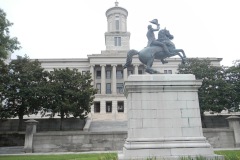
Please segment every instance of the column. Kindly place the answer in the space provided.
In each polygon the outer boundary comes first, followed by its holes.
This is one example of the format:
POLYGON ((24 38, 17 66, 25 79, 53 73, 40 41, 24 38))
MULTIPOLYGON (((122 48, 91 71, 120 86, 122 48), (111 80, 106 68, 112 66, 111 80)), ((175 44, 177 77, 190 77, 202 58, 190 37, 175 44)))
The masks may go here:
POLYGON ((25 137, 24 152, 27 153, 32 153, 33 151, 33 134, 36 133, 36 128, 38 121, 32 119, 32 120, 25 121, 26 123, 26 130, 25 137))
POLYGON ((124 113, 127 113, 128 108, 127 101, 128 100, 124 100, 124 113))
POLYGON ((105 100, 101 100, 100 103, 100 113, 106 113, 106 101, 105 100))
POLYGON ((234 132, 235 146, 236 147, 240 147, 240 126, 239 122, 240 118, 239 116, 231 116, 227 118, 227 119, 229 123, 229 127, 231 130, 232 128, 234 132))
POLYGON ((111 85, 112 89, 112 94, 116 94, 116 64, 112 65, 112 87, 111 85))
MULTIPOLYGON (((90 71, 92 80, 91 85, 93 85, 94 89, 95 87, 95 83, 94 82, 95 78, 94 65, 90 65, 90 71)), ((89 114, 95 113, 94 112, 94 105, 91 105, 91 112, 89 114)))
POLYGON ((124 75, 124 81, 126 81, 128 77, 128 73, 126 72, 128 72, 127 68, 123 70, 123 75, 124 73, 123 77, 124 75))
POLYGON ((91 105, 91 112, 89 113, 94 114, 94 105, 91 105))
POLYGON ((114 100, 112 102, 112 114, 114 114, 114 119, 117 119, 117 113, 118 115, 117 106, 117 102, 118 101, 114 100))
POLYGON ((90 65, 90 71, 92 80, 91 85, 95 86, 94 85, 94 66, 92 65, 90 65))
POLYGON ((138 73, 138 65, 136 63, 134 66, 134 71, 135 73, 133 74, 137 75, 138 73))
POLYGON ((106 83, 105 78, 106 80, 105 71, 105 66, 107 65, 101 65, 101 94, 105 94, 106 92, 106 83))

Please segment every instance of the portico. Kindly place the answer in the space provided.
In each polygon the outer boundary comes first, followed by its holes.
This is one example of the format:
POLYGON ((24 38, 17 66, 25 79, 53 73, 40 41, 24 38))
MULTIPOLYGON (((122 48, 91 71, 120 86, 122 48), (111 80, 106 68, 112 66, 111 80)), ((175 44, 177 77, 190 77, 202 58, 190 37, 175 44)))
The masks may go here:
MULTIPOLYGON (((91 108, 91 112, 94 117, 97 117, 100 113, 101 115, 108 114, 113 114, 111 115, 120 114, 124 114, 127 112, 126 105, 126 99, 123 94, 123 90, 124 82, 128 77, 131 73, 135 74, 139 74, 140 64, 134 64, 134 72, 129 72, 128 73, 128 69, 123 70, 123 63, 101 64, 101 59, 104 54, 102 55, 94 56, 89 59, 93 61, 96 63, 90 65, 90 71, 92 75, 93 81, 93 86, 94 86, 98 89, 98 93, 95 96, 94 102, 91 108)), ((112 57, 108 57, 110 62, 111 61, 116 61, 114 56, 110 56, 112 57)), ((126 55, 122 54, 122 60, 124 63, 125 59, 125 56, 126 55)), ((140 73, 143 73, 142 69, 140 73)), ((117 58, 119 59, 119 54, 117 58)))

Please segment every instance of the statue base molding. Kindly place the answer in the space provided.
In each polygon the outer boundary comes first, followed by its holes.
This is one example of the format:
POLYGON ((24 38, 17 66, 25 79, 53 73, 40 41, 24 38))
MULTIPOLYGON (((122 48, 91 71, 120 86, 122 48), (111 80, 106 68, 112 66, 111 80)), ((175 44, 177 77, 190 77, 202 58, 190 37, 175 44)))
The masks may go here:
POLYGON ((129 76, 127 81, 125 81, 125 96, 127 97, 128 119, 128 137, 125 142, 122 153, 118 153, 118 160, 128 160, 153 158, 169 160, 179 159, 183 157, 190 157, 195 158, 202 156, 208 159, 212 159, 216 158, 220 159, 224 159, 223 156, 215 155, 211 146, 203 135, 200 114, 198 96, 198 89, 201 85, 201 80, 196 80, 194 75, 188 74, 176 74, 166 75, 153 74, 149 75, 133 75, 129 76))

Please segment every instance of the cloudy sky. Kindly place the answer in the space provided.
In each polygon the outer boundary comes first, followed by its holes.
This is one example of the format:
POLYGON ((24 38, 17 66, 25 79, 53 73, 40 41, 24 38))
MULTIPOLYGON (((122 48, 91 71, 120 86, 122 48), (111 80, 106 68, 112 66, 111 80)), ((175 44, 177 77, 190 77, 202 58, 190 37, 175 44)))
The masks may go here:
MULTIPOLYGON (((105 15, 105 11, 114 6, 115 0, 0 0, 0 8, 4 10, 7 15, 7 19, 14 23, 10 31, 12 37, 17 37, 21 43, 22 49, 16 52, 11 56, 14 58, 18 55, 22 55, 26 54, 31 58, 85 58, 90 54, 101 53, 101 50, 105 50, 104 34, 107 30, 107 20, 105 15)), ((175 37, 173 41, 178 49, 184 49, 188 57, 214 57, 223 58, 222 65, 232 65, 232 61, 240 58, 240 43, 239 39, 240 35, 240 17, 239 0, 140 0, 118 0, 119 6, 128 10, 128 30, 131 34, 130 43, 130 49, 140 50, 147 45, 146 31, 150 20, 157 18, 161 28, 166 27, 175 37)))

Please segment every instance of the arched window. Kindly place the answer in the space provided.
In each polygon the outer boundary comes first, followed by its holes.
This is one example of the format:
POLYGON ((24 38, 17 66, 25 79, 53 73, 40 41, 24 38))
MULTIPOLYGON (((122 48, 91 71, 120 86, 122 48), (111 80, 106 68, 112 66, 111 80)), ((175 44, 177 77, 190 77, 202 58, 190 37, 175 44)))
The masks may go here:
POLYGON ((120 25, 119 16, 117 16, 116 15, 115 20, 116 31, 119 31, 120 29, 120 25))

